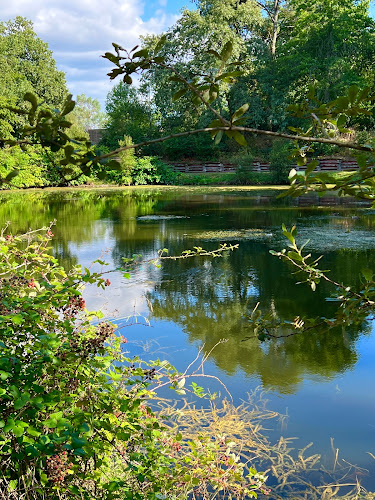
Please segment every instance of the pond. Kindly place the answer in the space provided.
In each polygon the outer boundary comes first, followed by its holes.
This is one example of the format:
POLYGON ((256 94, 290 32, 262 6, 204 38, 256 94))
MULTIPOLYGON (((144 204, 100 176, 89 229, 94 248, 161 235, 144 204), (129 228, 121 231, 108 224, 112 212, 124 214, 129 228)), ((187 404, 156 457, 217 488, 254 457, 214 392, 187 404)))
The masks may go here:
MULTIPOLYGON (((369 470, 362 480, 366 487, 375 491, 375 462, 368 452, 375 454, 375 339, 371 320, 360 327, 320 334, 314 332, 264 343, 255 338, 243 340, 252 335, 247 317, 258 301, 262 310, 271 311, 282 319, 291 320, 298 315, 329 316, 335 305, 324 300, 333 290, 323 283, 315 293, 305 284, 298 285, 290 267, 269 253, 269 249, 280 250, 286 245, 281 233, 281 224, 299 227, 299 241, 310 240, 307 247, 314 255, 324 254, 323 265, 337 281, 359 284, 361 268, 375 268, 375 211, 365 204, 349 199, 309 196, 298 199, 276 198, 278 191, 229 188, 141 188, 131 189, 38 191, 1 193, 0 220, 2 225, 9 219, 13 233, 43 226, 56 219, 53 251, 67 267, 78 263, 87 266, 102 254, 111 268, 121 266, 123 257, 141 254, 145 260, 155 257, 159 249, 167 248, 172 256, 197 246, 212 250, 223 242, 239 244, 239 249, 216 259, 198 257, 176 261, 164 261, 160 269, 148 263, 134 271, 129 280, 115 272, 110 278, 112 285, 103 292, 89 286, 85 292, 88 308, 103 308, 108 316, 124 327, 130 353, 152 358, 167 358, 182 370, 195 358, 198 348, 204 345, 206 351, 213 350, 205 369, 206 373, 218 376, 238 403, 258 387, 266 392, 269 408, 288 416, 268 432, 276 439, 281 435, 298 437, 297 448, 314 441, 314 450, 329 460, 332 455, 330 437, 345 459, 369 470)), ((219 385, 212 390, 224 390, 219 385)))

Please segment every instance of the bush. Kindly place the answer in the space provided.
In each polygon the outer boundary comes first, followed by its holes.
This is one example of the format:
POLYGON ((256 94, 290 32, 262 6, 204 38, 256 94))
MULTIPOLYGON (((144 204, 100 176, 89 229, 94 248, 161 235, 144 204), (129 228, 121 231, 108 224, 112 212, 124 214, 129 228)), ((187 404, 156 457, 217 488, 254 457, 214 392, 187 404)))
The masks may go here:
POLYGON ((177 180, 177 184, 180 185, 205 186, 208 185, 229 185, 233 184, 234 177, 235 177, 233 173, 219 173, 215 174, 180 174, 177 180))
POLYGON ((293 146, 290 142, 286 142, 285 140, 281 139, 275 139, 273 142, 272 148, 269 154, 270 170, 274 184, 289 184, 288 175, 290 171, 293 166, 293 161, 290 157, 293 146))
MULTIPOLYGON (((186 498, 195 492, 221 491, 237 498, 252 495, 263 486, 265 478, 243 463, 233 451, 233 445, 223 436, 197 436, 188 439, 168 428, 161 417, 152 411, 150 404, 158 386, 166 385, 174 387, 178 393, 185 393, 185 375, 180 375, 169 363, 157 361, 146 363, 123 352, 122 347, 126 340, 118 332, 115 325, 102 319, 102 313, 86 311, 82 291, 84 283, 94 283, 103 288, 110 285, 109 280, 98 274, 76 268, 66 271, 50 253, 48 246, 53 235, 50 227, 15 237, 3 230, 0 235, 0 329, 1 335, 0 372, 0 495, 10 500, 51 500, 77 498, 86 500, 186 498)), ((192 383, 194 393, 202 397, 202 390, 192 383)))
MULTIPOLYGON (((48 167, 48 160, 41 147, 27 147, 25 152, 20 147, 16 146, 11 148, 7 147, 0 149, 0 176, 4 178, 16 169, 19 173, 12 181, 12 188, 38 187, 48 185, 49 176, 48 167)), ((9 185, 2 186, 9 189, 9 185)))
MULTIPOLYGON (((118 183, 128 185, 130 185, 132 181, 132 171, 136 165, 137 161, 135 154, 134 149, 128 149, 130 150, 121 151, 119 154, 119 159, 121 167, 121 171, 119 172, 114 171, 113 174, 116 175, 120 175, 118 183)), ((128 136, 124 136, 124 140, 119 141, 119 146, 122 147, 133 145, 132 137, 128 136)))
POLYGON ((132 184, 136 185, 159 184, 175 184, 179 174, 173 171, 174 170, 156 157, 149 157, 147 156, 142 158, 138 158, 135 165, 132 170, 132 184))

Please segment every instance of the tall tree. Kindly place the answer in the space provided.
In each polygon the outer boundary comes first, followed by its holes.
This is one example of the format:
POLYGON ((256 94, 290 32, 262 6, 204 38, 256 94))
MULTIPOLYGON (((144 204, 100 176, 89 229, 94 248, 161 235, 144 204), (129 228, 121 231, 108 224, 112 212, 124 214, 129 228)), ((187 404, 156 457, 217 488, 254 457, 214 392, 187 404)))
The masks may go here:
POLYGON ((142 96, 138 90, 121 82, 108 93, 106 101, 106 111, 108 118, 106 129, 102 142, 105 145, 114 149, 118 147, 119 140, 123 140, 124 136, 130 136, 135 143, 143 140, 152 136, 154 129, 152 115, 150 108, 144 100, 142 100, 142 96))
POLYGON ((76 105, 70 117, 71 117, 76 125, 85 130, 93 129, 98 128, 103 128, 105 124, 106 120, 106 115, 101 110, 101 106, 99 100, 88 97, 84 94, 80 94, 75 98, 76 105))
MULTIPOLYGON (((23 95, 27 92, 33 92, 47 107, 61 107, 63 101, 68 93, 64 73, 57 70, 55 61, 47 43, 41 40, 34 31, 32 22, 17 16, 14 21, 0 22, 0 66, 2 70, 2 76, 0 80, 0 92, 3 104, 8 103, 18 105, 22 100, 23 95)), ((16 130, 20 122, 9 122, 16 130)))

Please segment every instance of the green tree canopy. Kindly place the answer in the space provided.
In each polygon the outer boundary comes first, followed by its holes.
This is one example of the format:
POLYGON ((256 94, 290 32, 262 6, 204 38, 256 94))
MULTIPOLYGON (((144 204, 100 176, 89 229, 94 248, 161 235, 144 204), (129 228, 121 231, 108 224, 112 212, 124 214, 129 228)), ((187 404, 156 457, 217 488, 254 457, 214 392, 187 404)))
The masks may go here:
MULTIPOLYGON (((18 16, 14 21, 0 22, 0 66, 2 70, 2 77, 0 81, 0 93, 2 106, 7 103, 18 105, 26 92, 33 92, 47 107, 61 107, 68 92, 64 73, 57 70, 55 61, 47 43, 41 40, 34 31, 32 22, 18 16)), ((20 122, 3 112, 0 126, 2 131, 7 130, 9 135, 12 129, 17 130, 20 122)))
POLYGON ((140 92, 134 88, 120 82, 109 93, 106 100, 106 112, 108 116, 106 131, 103 138, 102 143, 107 146, 114 149, 118 147, 119 141, 123 139, 125 135, 131 137, 135 143, 136 143, 153 136, 153 123, 151 110, 147 103, 143 100, 140 92))
POLYGON ((69 118, 71 118, 77 126, 85 130, 93 129, 98 128, 103 128, 106 122, 106 115, 101 110, 101 106, 99 100, 88 97, 84 94, 76 95, 75 102, 76 100, 76 105, 72 113, 69 118))

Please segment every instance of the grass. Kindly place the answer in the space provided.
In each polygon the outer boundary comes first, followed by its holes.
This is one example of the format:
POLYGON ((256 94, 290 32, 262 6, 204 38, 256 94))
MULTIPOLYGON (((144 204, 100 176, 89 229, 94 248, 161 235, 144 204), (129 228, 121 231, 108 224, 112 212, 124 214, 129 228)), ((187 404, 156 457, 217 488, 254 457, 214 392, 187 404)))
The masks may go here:
MULTIPOLYGON (((375 499, 375 493, 367 492, 358 481, 358 476, 365 475, 367 471, 339 458, 339 454, 331 438, 332 455, 330 468, 323 463, 320 455, 316 453, 308 454, 313 443, 309 443, 302 448, 296 449, 293 444, 297 438, 280 438, 273 444, 267 437, 267 429, 263 426, 272 422, 282 424, 287 417, 268 409, 265 394, 258 388, 252 393, 248 395, 248 400, 237 406, 224 399, 219 406, 212 402, 208 408, 197 408, 195 404, 185 401, 182 407, 165 402, 160 403, 160 413, 167 418, 167 424, 175 431, 182 431, 187 441, 203 435, 210 437, 223 436, 233 443, 233 450, 240 455, 242 460, 268 476, 266 486, 271 489, 268 498, 275 499, 311 500, 330 499, 354 500, 360 498, 364 500, 375 499)), ((219 498, 213 495, 206 498, 219 498)), ((263 494, 257 497, 263 499, 263 494)))

